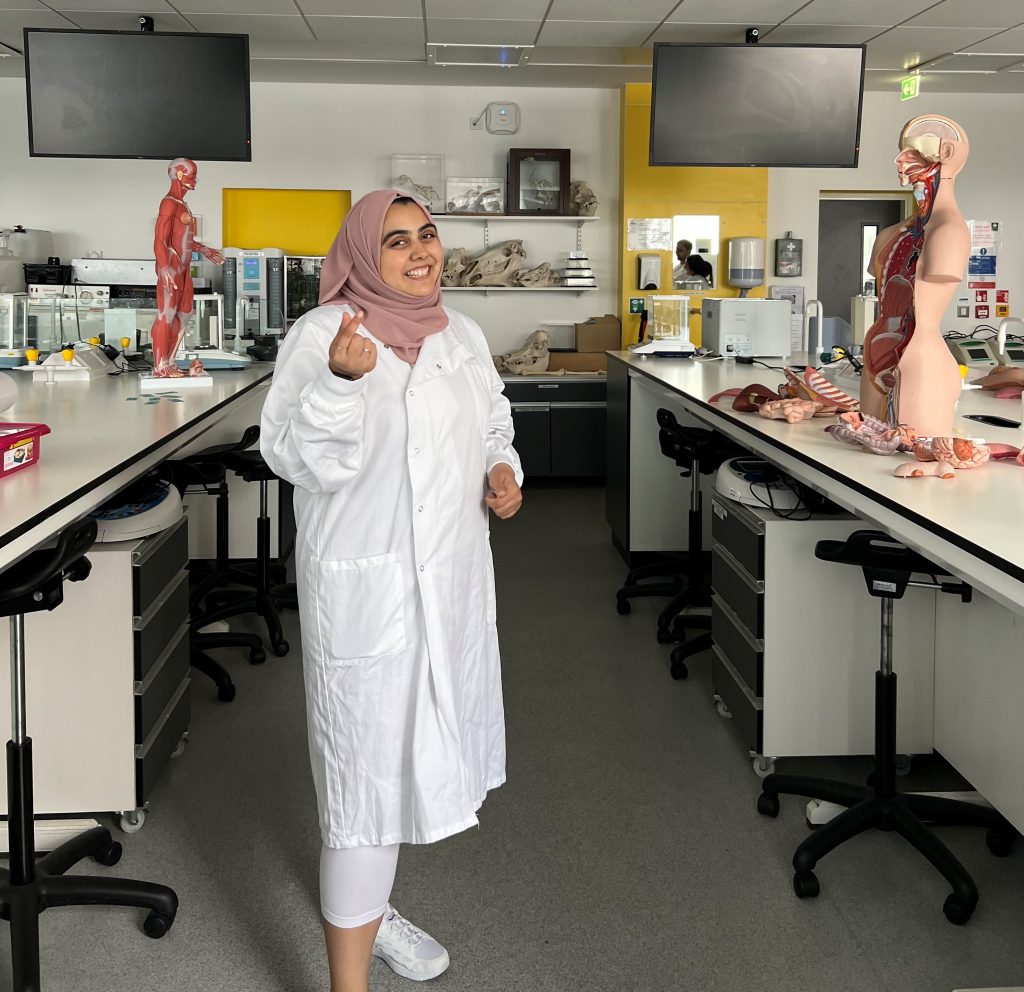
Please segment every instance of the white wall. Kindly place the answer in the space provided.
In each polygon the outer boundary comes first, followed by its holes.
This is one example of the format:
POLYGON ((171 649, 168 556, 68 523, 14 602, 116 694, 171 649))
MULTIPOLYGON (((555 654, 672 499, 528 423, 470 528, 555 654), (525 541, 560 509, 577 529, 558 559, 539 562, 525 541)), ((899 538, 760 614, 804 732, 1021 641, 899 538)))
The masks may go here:
MULTIPOLYGON (((614 89, 527 89, 256 83, 252 86, 253 161, 249 163, 200 163, 199 185, 188 199, 193 212, 203 217, 204 241, 221 246, 221 187, 332 188, 352 189, 354 197, 389 184, 391 152, 444 152, 450 176, 504 176, 508 147, 569 147, 572 151, 572 179, 586 179, 598 195, 600 220, 584 227, 584 246, 589 252, 601 290, 582 294, 452 294, 447 302, 477 319, 485 329, 495 352, 517 347, 541 320, 577 320, 617 309, 619 94, 614 89), (519 134, 498 136, 470 130, 469 123, 491 100, 513 100, 521 106, 522 124, 519 134)), ((96 249, 108 257, 152 257, 152 231, 158 204, 167 187, 165 163, 152 161, 84 160, 33 158, 28 157, 24 79, 4 78, 0 88, 0 226, 21 225, 54 231, 56 253, 66 260, 96 249)), ((523 236, 531 263, 556 262, 575 246, 575 225, 560 223, 511 226, 492 226, 491 240, 523 236)), ((477 227, 451 221, 440 229, 446 247, 481 248, 477 227)))
MULTIPOLYGON (((955 184, 958 203, 966 219, 1001 221, 1003 241, 998 258, 998 286, 1010 290, 1011 314, 1024 313, 1024 199, 1015 193, 1020 162, 1024 159, 1023 97, 1016 95, 990 94, 943 94, 929 97, 926 92, 915 100, 901 103, 895 90, 891 93, 865 92, 859 168, 855 169, 770 169, 768 232, 770 257, 774 258, 774 240, 789 231, 804 241, 803 277, 788 279, 769 277, 769 283, 805 285, 807 300, 817 295, 818 207, 820 190, 899 190, 894 159, 898 151, 897 142, 902 125, 916 116, 935 112, 959 122, 966 130, 970 143, 971 155, 955 184)), ((955 298, 942 328, 967 331, 980 321, 955 319, 955 298)), ((970 295, 973 316, 974 290, 967 291, 966 279, 956 296, 970 295)), ((994 293, 990 291, 991 323, 995 325, 994 293)))

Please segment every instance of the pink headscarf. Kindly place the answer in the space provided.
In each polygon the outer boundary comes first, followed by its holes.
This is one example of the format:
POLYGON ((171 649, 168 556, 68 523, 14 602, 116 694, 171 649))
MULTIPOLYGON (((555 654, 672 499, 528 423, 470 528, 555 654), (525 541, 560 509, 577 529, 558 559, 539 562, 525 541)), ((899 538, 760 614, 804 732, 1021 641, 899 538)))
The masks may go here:
MULTIPOLYGON (((339 305, 347 303, 364 312, 368 328, 374 336, 389 346, 396 356, 414 365, 425 337, 447 328, 449 320, 442 307, 440 280, 430 296, 414 297, 391 287, 383 281, 380 270, 381 240, 385 215, 395 199, 408 195, 394 190, 379 190, 363 196, 350 210, 321 267, 320 305, 339 305)), ((433 222, 428 212, 421 207, 427 221, 433 222)))

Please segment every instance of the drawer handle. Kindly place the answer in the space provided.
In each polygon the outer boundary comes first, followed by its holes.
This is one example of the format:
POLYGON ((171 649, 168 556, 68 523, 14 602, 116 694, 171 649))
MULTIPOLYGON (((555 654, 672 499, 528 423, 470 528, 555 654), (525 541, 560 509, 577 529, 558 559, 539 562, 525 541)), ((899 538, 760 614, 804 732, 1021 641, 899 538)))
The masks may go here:
POLYGON ((511 403, 510 405, 512 410, 518 412, 544 412, 546 413, 550 411, 550 403, 511 403))

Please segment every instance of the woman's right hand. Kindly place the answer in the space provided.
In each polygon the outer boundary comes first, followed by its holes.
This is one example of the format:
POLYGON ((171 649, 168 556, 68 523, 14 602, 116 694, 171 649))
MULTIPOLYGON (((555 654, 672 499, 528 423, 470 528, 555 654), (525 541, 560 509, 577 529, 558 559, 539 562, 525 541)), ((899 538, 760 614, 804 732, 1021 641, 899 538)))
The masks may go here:
POLYGON ((376 345, 371 341, 356 332, 364 315, 360 310, 354 315, 344 314, 338 331, 329 349, 329 367, 334 374, 356 379, 375 368, 377 357, 376 345))

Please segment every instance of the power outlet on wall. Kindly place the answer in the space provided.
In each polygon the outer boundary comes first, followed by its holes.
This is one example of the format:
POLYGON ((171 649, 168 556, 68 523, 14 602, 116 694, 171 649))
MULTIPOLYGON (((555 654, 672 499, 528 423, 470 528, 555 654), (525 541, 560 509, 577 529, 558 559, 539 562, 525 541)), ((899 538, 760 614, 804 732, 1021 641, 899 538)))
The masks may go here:
POLYGON ((482 130, 484 127, 484 119, 486 115, 486 111, 475 116, 471 116, 470 123, 470 128, 473 130, 482 130))

